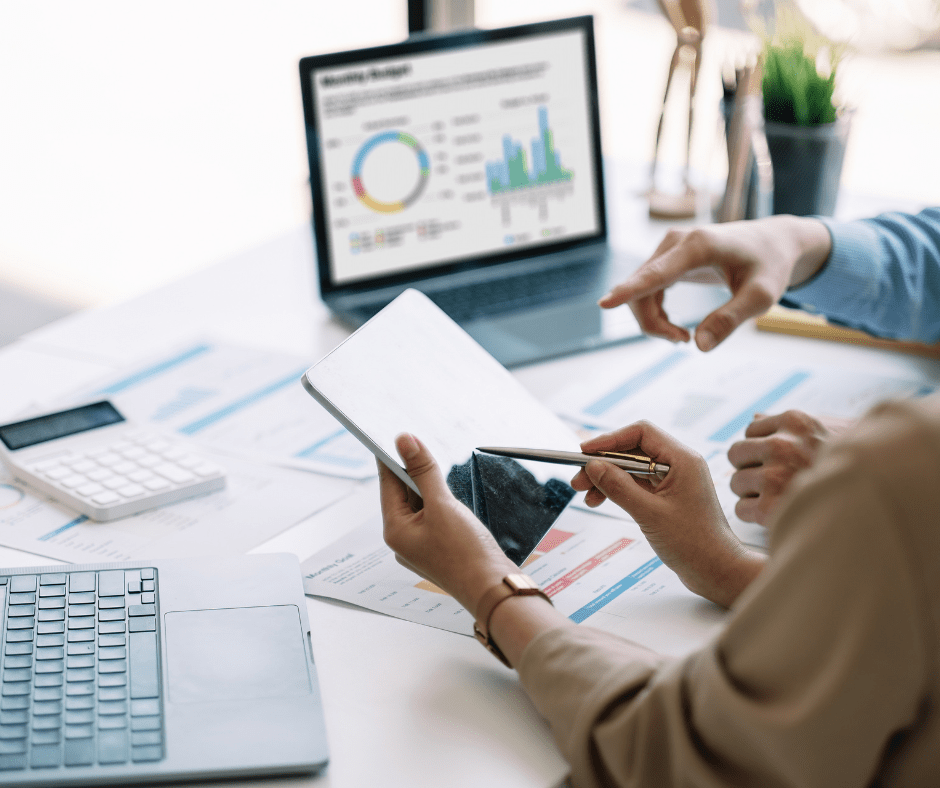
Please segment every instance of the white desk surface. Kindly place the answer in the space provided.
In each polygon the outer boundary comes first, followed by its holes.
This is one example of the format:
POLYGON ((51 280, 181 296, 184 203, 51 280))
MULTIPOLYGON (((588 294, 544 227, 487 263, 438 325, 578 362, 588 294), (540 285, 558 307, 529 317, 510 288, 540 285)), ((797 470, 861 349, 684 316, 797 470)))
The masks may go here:
MULTIPOLYGON (((544 724, 522 691, 514 673, 502 667, 472 639, 378 615, 342 604, 307 598, 332 756, 328 770, 312 780, 282 780, 278 783, 357 788, 361 786, 500 786, 548 788, 564 780, 567 769, 544 724)), ((51 400, 112 369, 198 335, 305 356, 313 363, 348 333, 331 320, 317 296, 310 228, 301 227, 263 246, 180 281, 120 305, 79 313, 31 334, 0 351, 0 419, 12 419, 31 403, 51 400)), ((719 352, 760 349, 784 362, 798 360, 862 367, 870 371, 940 382, 940 363, 889 352, 758 333, 751 326, 741 329, 719 352)), ((518 378, 538 396, 545 397, 565 382, 599 364, 630 365, 632 344, 518 369, 518 378)), ((302 560, 334 539, 339 526, 314 516, 258 549, 294 551, 302 560)), ((636 233, 617 234, 640 250, 651 248, 664 228, 651 228, 644 220, 636 233)), ((21 566, 45 562, 21 552, 0 548, 0 565, 21 566)))

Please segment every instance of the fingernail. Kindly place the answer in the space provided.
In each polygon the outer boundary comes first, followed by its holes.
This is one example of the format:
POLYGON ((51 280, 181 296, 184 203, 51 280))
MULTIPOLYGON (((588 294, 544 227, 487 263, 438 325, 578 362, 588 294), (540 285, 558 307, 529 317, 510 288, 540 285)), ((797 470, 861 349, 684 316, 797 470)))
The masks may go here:
POLYGON ((703 351, 708 351, 715 347, 716 343, 714 335, 706 329, 702 329, 697 331, 695 336, 698 347, 703 351))
POLYGON ((397 438, 397 446, 400 456, 406 461, 415 457, 419 450, 416 440, 411 434, 403 433, 397 438))

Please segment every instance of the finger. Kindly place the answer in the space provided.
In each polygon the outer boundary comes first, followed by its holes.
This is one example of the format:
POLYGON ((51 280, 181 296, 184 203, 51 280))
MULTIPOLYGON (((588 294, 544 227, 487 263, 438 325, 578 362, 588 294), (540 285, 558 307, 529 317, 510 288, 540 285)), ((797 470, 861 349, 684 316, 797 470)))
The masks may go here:
POLYGON ((436 462, 426 447, 414 436, 404 432, 396 438, 396 447, 404 463, 407 473, 415 483, 423 499, 444 497, 452 495, 436 462))
POLYGON ((741 287, 730 300, 704 318, 696 329, 695 340, 700 350, 709 351, 726 339, 731 333, 747 319, 763 314, 773 305, 774 299, 768 290, 764 287, 752 282, 741 287))
POLYGON ((393 472, 382 462, 377 459, 380 491, 380 503, 383 519, 387 523, 392 520, 412 514, 413 510, 407 494, 409 490, 405 484, 395 476, 393 472))
POLYGON ((735 506, 735 513, 738 518, 746 522, 759 523, 763 522, 762 511, 759 504, 759 498, 757 496, 740 499, 735 506))
POLYGON ((570 485, 574 490, 581 492, 588 491, 593 487, 593 484, 587 476, 582 467, 571 480, 570 485))
POLYGON ((748 438, 766 437, 780 430, 782 423, 783 414, 777 414, 769 416, 757 417, 746 427, 745 436, 748 438))
POLYGON ((603 504, 608 498, 596 488, 592 487, 585 495, 584 499, 584 503, 591 508, 595 508, 603 504))
POLYGON ((737 495, 742 498, 760 495, 763 491, 765 484, 765 476, 763 470, 759 468, 746 468, 733 474, 730 480, 730 489, 737 495))
POLYGON ((650 296, 669 287, 680 279, 690 267, 687 255, 678 254, 676 247, 679 238, 670 233, 666 237, 652 257, 638 269, 624 282, 616 286, 597 303, 604 308, 611 308, 642 297, 650 296))
POLYGON ((585 467, 588 476, 592 480, 597 491, 637 518, 643 519, 650 510, 652 503, 655 498, 653 494, 639 486, 632 476, 627 472, 601 460, 591 460, 585 467))
POLYGON ((763 439, 747 439, 735 443, 730 447, 727 454, 729 462, 736 468, 740 469, 762 465, 768 458, 768 445, 763 439))
POLYGON ((644 333, 674 341, 687 342, 691 337, 690 333, 685 329, 672 323, 662 306, 663 292, 659 290, 657 294, 645 297, 629 302, 629 306, 644 333))

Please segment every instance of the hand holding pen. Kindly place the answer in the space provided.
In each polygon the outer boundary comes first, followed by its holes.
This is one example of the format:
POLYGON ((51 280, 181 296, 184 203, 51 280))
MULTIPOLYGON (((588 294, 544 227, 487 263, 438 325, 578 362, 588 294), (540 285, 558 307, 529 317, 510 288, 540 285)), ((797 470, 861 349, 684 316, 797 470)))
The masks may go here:
POLYGON ((730 529, 720 506, 708 466, 700 455, 649 423, 640 422, 582 443, 581 448, 585 455, 601 452, 633 453, 632 446, 669 469, 664 478, 623 472, 602 457, 592 457, 570 482, 573 489, 586 492, 584 500, 589 507, 597 507, 608 499, 631 515, 663 562, 676 572, 689 589, 721 605, 729 606, 760 570, 765 558, 745 548, 730 529))

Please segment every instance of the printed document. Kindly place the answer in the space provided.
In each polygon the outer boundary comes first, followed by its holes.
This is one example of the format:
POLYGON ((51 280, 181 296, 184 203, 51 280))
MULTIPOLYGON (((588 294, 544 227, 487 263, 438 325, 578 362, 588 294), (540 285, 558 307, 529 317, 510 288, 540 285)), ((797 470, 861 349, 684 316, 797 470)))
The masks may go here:
POLYGON ((0 466, 0 545, 67 562, 121 561, 161 557, 183 557, 225 553, 240 554, 264 542, 351 492, 359 483, 245 461, 233 455, 223 457, 206 455, 227 470, 226 489, 115 521, 97 523, 18 483, 0 466))
MULTIPOLYGON (((723 510, 733 530, 747 544, 766 546, 766 531, 759 525, 742 522, 733 512, 738 499, 729 486, 734 470, 726 455, 733 442, 743 440, 745 429, 757 413, 772 414, 795 408, 812 414, 850 418, 859 417, 881 400, 929 395, 934 388, 917 381, 887 377, 854 370, 810 365, 783 365, 765 357, 733 352, 700 353, 655 342, 633 346, 628 369, 621 366, 603 368, 561 390, 549 403, 559 414, 579 425, 586 434, 615 429, 639 420, 650 421, 700 453, 708 463, 723 510)), ((596 511, 611 516, 630 519, 624 511, 607 501, 596 511)))
POLYGON ((211 342, 197 342, 108 377, 83 391, 82 398, 107 397, 127 418, 175 433, 199 445, 265 462, 342 477, 361 479, 375 476, 375 458, 330 415, 304 392, 299 379, 310 363, 293 356, 211 342))
MULTIPOLYGON (((522 568, 541 585, 558 609, 574 621, 603 629, 665 654, 680 656, 700 647, 717 633, 728 613, 687 590, 675 574, 662 564, 635 523, 603 517, 570 507, 560 516, 522 568)), ((306 594, 341 600, 406 620, 472 636, 473 618, 451 597, 396 562, 394 554, 383 542, 380 517, 371 516, 366 522, 301 564, 306 594)))

